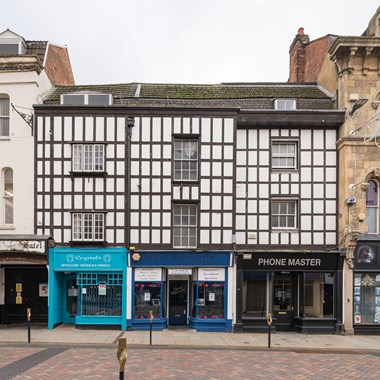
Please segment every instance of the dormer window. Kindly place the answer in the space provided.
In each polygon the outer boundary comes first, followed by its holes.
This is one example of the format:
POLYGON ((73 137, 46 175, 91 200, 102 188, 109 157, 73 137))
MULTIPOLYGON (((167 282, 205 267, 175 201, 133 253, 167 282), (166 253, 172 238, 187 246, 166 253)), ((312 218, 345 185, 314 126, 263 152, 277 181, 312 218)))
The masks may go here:
POLYGON ((112 105, 112 94, 65 94, 61 96, 61 105, 70 105, 75 106, 84 105, 99 106, 103 106, 112 105))
POLYGON ((295 110, 296 108, 296 100, 288 99, 276 99, 274 103, 274 106, 275 110, 287 110, 285 111, 295 110))
POLYGON ((13 55, 26 54, 27 47, 25 41, 22 37, 11 31, 8 29, 1 33, 0 34, 0 56, 7 55, 13 55))

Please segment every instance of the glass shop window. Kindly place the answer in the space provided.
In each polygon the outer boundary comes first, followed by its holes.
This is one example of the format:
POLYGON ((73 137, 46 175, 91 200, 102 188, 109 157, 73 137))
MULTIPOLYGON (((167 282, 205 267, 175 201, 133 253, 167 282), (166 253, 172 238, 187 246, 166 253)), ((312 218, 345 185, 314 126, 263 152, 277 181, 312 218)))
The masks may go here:
POLYGON ((118 273, 78 273, 77 278, 77 282, 80 289, 80 315, 97 316, 118 316, 122 315, 122 291, 123 275, 118 273))
POLYGON ((302 317, 313 317, 317 318, 330 317, 334 317, 334 275, 331 273, 306 273, 301 276, 300 287, 300 313, 302 317))
POLYGON ((161 282, 135 282, 135 294, 134 317, 137 318, 149 318, 149 311, 153 311, 153 318, 162 318, 162 313, 161 282))
POLYGON ((266 273, 244 273, 243 292, 243 316, 252 317, 265 317, 267 314, 267 292, 268 282, 266 273))
POLYGON ((354 324, 380 324, 380 273, 356 273, 354 276, 354 324))
POLYGON ((200 282, 198 285, 198 317, 201 318, 220 319, 224 318, 224 282, 200 282))

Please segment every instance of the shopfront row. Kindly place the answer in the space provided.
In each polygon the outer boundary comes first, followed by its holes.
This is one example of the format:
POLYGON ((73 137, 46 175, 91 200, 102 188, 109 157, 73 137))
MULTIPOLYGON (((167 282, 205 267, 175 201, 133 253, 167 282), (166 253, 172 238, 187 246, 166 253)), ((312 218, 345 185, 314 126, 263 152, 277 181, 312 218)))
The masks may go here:
MULTIPOLYGON (((299 253, 261 252, 236 254, 232 252, 131 252, 122 248, 96 249, 50 248, 49 255, 48 327, 53 328, 60 323, 71 323, 77 325, 114 325, 123 329, 150 329, 161 330, 171 326, 187 326, 198 331, 252 332, 267 331, 267 317, 270 312, 273 316, 273 329, 280 331, 296 331, 306 333, 343 333, 344 323, 342 306, 343 268, 345 252, 315 252, 299 253)), ((359 243, 355 252, 355 266, 352 292, 355 333, 380 333, 380 259, 378 254, 380 243, 364 241, 359 243)))

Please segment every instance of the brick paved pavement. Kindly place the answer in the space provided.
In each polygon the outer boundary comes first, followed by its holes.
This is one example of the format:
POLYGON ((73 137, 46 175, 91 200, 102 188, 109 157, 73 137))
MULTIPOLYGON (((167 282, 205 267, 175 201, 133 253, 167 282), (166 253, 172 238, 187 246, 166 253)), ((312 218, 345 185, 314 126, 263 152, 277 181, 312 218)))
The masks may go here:
MULTIPOLYGON (((337 379, 380 379, 380 355, 379 351, 280 349, 207 348, 191 347, 155 347, 129 346, 124 380, 164 379, 199 380, 212 380, 221 379, 225 380, 266 379, 337 379)), ((26 345, 15 344, 11 345, 0 345, 0 380, 12 379, 16 380, 27 379, 46 380, 119 379, 119 367, 116 356, 117 345, 26 345)))

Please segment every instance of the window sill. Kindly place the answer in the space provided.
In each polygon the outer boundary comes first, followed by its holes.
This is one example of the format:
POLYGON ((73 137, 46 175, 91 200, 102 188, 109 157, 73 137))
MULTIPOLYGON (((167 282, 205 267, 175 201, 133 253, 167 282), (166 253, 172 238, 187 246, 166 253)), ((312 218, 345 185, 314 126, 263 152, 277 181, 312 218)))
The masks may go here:
POLYGON ((11 140, 10 136, 0 136, 0 141, 3 140, 3 141, 7 141, 11 140))
POLYGON ((201 182, 198 180, 177 180, 173 179, 172 181, 173 185, 181 186, 186 185, 191 185, 198 184, 201 182))
POLYGON ((106 171, 93 172, 81 171, 71 171, 68 173, 72 176, 70 177, 102 177, 106 178, 108 174, 106 171))
POLYGON ((295 228, 294 229, 288 228, 272 228, 271 231, 273 233, 299 233, 299 229, 295 228))
POLYGON ((90 247, 97 246, 103 246, 103 247, 108 245, 107 241, 70 241, 70 245, 73 246, 92 246, 90 247))
POLYGON ((13 225, 1 225, 0 228, 0 230, 14 230, 17 228, 13 225))

